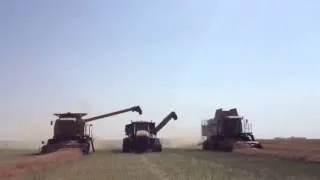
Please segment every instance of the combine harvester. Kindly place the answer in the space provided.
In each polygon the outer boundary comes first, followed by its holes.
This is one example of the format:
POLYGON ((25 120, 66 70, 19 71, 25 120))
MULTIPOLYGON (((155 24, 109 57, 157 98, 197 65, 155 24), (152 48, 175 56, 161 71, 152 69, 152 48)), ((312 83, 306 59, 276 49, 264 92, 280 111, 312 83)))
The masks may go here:
MULTIPOLYGON (((40 154, 44 154, 54 152, 60 149, 71 148, 77 148, 81 149, 84 154, 88 154, 92 151, 93 152, 95 151, 93 142, 92 133, 92 124, 88 125, 87 123, 95 120, 112 116, 131 111, 138 112, 141 116, 142 112, 140 106, 136 106, 129 108, 98 116, 86 119, 83 119, 83 116, 88 115, 85 113, 73 113, 67 112, 69 113, 53 114, 58 117, 54 124, 53 138, 49 139, 48 140, 46 145, 44 141, 41 141, 43 145, 40 150, 40 154)), ((51 121, 51 125, 53 125, 53 121, 51 121)))
POLYGON ((201 127, 202 135, 205 140, 202 142, 200 144, 203 150, 213 150, 230 152, 237 148, 263 148, 260 142, 255 140, 254 136, 251 130, 251 124, 248 124, 247 118, 244 123, 244 118, 238 115, 238 112, 236 108, 234 108, 227 111, 221 109, 217 109, 214 118, 209 119, 202 121, 201 127))
POLYGON ((164 118, 161 122, 161 123, 156 126, 155 127, 155 122, 143 121, 135 121, 130 123, 125 126, 125 132, 127 136, 123 140, 122 146, 122 150, 124 153, 135 152, 139 153, 152 151, 153 152, 161 152, 162 150, 162 145, 159 138, 156 137, 157 133, 172 119, 177 120, 177 116, 175 112, 172 112, 164 118))

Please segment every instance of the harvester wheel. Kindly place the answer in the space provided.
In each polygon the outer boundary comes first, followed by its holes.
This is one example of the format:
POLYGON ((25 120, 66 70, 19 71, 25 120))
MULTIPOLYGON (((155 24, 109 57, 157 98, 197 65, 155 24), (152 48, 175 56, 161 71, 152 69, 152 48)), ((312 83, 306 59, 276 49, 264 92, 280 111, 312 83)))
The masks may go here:
POLYGON ((203 142, 202 146, 202 150, 206 151, 204 150, 210 150, 210 145, 209 140, 208 142, 207 140, 203 142))
POLYGON ((52 145, 46 144, 48 145, 44 145, 41 149, 40 155, 41 154, 45 154, 49 153, 54 152, 58 149, 56 146, 51 144, 52 145))
POLYGON ((90 154, 90 144, 91 143, 87 142, 83 144, 84 146, 83 145, 82 150, 83 154, 87 155, 90 154))
POLYGON ((232 140, 225 140, 222 145, 222 150, 225 152, 232 152, 234 148, 234 143, 236 143, 232 140))
POLYGON ((47 153, 47 149, 46 145, 40 148, 40 154, 46 154, 47 153))
POLYGON ((262 149, 263 149, 263 147, 260 143, 258 144, 257 144, 255 148, 262 149))

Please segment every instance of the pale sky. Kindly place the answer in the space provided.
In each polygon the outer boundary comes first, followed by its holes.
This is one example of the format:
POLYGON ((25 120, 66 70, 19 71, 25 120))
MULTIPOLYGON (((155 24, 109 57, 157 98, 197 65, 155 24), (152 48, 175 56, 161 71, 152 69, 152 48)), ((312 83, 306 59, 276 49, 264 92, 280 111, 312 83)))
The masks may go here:
POLYGON ((158 122, 174 109, 180 119, 171 122, 159 133, 160 137, 200 137, 200 124, 202 119, 213 117, 215 110, 220 107, 226 109, 236 107, 253 125, 255 136, 259 138, 267 138, 277 136, 301 136, 320 138, 320 60, 320 1, 314 0, 263 0, 259 1, 251 0, 189 1, 185 0, 139 1, 99 1, 71 0, 67 1, 4 0, 0 2, 0 110, 1 116, 0 139, 45 139, 52 136, 52 128, 48 122, 55 119, 54 112, 87 112, 89 117, 136 105, 140 105, 144 112, 142 118, 133 112, 95 121, 94 136, 101 138, 120 138, 124 136, 124 125, 132 120, 144 119, 158 122))

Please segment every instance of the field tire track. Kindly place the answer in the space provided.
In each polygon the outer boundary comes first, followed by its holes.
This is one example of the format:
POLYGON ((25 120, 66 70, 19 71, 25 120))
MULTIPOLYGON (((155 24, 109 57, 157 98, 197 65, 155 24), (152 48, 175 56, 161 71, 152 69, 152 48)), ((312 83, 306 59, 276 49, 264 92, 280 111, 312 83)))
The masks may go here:
POLYGON ((150 161, 147 156, 142 156, 141 158, 141 162, 147 167, 149 171, 153 173, 159 180, 171 180, 167 177, 169 176, 163 171, 155 164, 150 161))
POLYGON ((216 178, 220 178, 219 179, 224 177, 223 175, 224 173, 229 174, 228 180, 229 179, 244 180, 254 180, 258 178, 259 177, 256 177, 252 174, 250 172, 238 169, 231 168, 219 163, 217 163, 213 161, 207 161, 191 156, 189 156, 172 152, 169 152, 170 156, 179 158, 180 159, 184 159, 188 161, 189 163, 189 165, 191 165, 195 167, 201 167, 205 169, 211 169, 214 174, 208 174, 208 178, 207 176, 206 179, 216 178), (215 177, 210 177, 213 176, 215 177))

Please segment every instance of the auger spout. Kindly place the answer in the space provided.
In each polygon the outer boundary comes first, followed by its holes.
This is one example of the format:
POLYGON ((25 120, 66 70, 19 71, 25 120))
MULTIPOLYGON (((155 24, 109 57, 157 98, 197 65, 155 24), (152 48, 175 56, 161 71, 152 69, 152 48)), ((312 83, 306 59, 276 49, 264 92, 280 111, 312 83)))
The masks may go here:
POLYGON ((93 117, 86 119, 83 120, 86 122, 88 122, 93 121, 99 119, 108 117, 120 114, 127 112, 132 111, 138 112, 141 116, 142 112, 142 111, 140 107, 141 106, 133 106, 133 107, 117 111, 101 115, 93 117))
POLYGON ((175 112, 173 111, 167 115, 153 130, 151 133, 153 134, 157 134, 171 119, 177 120, 178 118, 175 112))

